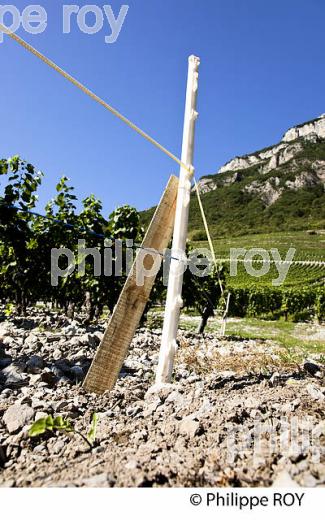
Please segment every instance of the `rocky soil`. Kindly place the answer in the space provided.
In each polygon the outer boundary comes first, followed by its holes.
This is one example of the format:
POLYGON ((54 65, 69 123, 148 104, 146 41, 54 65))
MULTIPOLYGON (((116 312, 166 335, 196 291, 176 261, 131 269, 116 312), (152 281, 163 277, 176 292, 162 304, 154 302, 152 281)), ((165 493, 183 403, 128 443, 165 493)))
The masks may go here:
POLYGON ((310 487, 325 486, 325 388, 323 356, 315 354, 310 361, 298 365, 286 357, 269 341, 239 340, 235 338, 219 339, 212 335, 199 339, 191 333, 181 333, 173 384, 152 391, 161 331, 140 329, 135 338, 115 389, 101 396, 86 393, 80 386, 102 336, 104 324, 86 328, 79 320, 71 321, 53 314, 38 313, 27 320, 11 319, 0 323, 0 485, 15 487, 68 486, 109 487, 142 486, 270 486, 274 484, 300 485, 310 487), (69 419, 77 431, 87 435, 93 412, 97 412, 99 419, 96 440, 92 448, 76 433, 50 432, 39 438, 30 438, 28 432, 32 422, 49 414, 69 419))

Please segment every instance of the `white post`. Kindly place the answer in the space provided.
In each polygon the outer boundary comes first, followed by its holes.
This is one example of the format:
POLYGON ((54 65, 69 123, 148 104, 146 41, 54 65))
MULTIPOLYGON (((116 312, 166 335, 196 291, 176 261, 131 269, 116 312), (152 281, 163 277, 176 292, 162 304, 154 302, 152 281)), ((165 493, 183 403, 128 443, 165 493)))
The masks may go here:
POLYGON ((180 310, 182 306, 182 288, 184 268, 186 267, 186 243, 188 227, 188 220, 191 189, 191 183, 194 173, 193 163, 194 149, 195 123, 198 116, 196 110, 198 87, 198 71, 200 60, 194 56, 189 56, 189 64, 185 113, 181 162, 189 167, 190 172, 181 166, 174 230, 172 250, 172 257, 180 258, 182 262, 171 258, 165 314, 160 353, 156 377, 156 385, 170 383, 172 374, 174 358, 177 346, 176 340, 179 322, 180 310))

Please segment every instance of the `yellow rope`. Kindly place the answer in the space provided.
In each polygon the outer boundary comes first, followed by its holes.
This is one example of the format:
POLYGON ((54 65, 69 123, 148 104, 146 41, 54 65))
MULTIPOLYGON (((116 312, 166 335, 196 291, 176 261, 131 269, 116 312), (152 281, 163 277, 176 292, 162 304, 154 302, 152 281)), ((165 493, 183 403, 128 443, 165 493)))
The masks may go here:
POLYGON ((182 161, 158 142, 115 109, 72 76, 61 68, 48 58, 6 27, 0 23, 0 30, 6 34, 50 67, 78 88, 87 95, 105 108, 152 144, 173 160, 180 166, 189 172, 191 171, 189 166, 185 165, 182 161))
MULTIPOLYGON (((218 268, 218 262, 215 253, 211 236, 204 209, 203 206, 199 190, 199 187, 195 178, 194 179, 194 183, 197 197, 200 210, 202 219, 204 224, 205 231, 208 241, 213 261, 216 267, 218 268)), ((218 277, 218 281, 223 299, 224 297, 224 289, 219 275, 219 271, 217 269, 218 277)))
MULTIPOLYGON (((27 50, 37 57, 51 68, 57 72, 87 95, 105 108, 156 147, 188 172, 192 172, 191 166, 187 166, 177 157, 149 135, 133 123, 114 108, 69 74, 44 55, 29 44, 24 40, 2 24, 0 22, 0 30, 6 34, 12 39, 18 43, 27 50)), ((198 186, 196 181, 194 178, 195 187, 199 205, 209 245, 214 263, 217 265, 217 262, 209 229, 206 218, 201 199, 198 186)))
POLYGON ((202 202, 200 194, 198 185, 196 180, 194 177, 194 183, 198 201, 199 206, 207 237, 212 256, 214 263, 217 264, 217 262, 214 249, 212 240, 207 221, 202 202))
POLYGON ((217 261, 209 228, 206 217, 201 198, 198 185, 196 180, 194 177, 194 183, 198 201, 204 226, 212 256, 215 265, 217 270, 218 283, 220 288, 221 294, 225 307, 224 314, 223 312, 220 333, 221 336, 225 336, 226 331, 227 317, 229 309, 230 295, 229 292, 226 299, 224 288, 222 282, 220 278, 219 271, 218 261, 217 261))

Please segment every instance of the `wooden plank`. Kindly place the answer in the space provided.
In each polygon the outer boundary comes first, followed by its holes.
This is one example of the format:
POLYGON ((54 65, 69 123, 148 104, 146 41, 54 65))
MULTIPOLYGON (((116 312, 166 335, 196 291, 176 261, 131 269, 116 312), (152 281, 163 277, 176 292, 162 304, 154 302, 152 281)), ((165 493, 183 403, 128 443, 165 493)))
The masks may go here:
MULTIPOLYGON (((144 310, 154 283, 156 275, 145 276, 147 272, 152 266, 155 260, 161 264, 163 258, 159 255, 154 258, 143 249, 139 249, 134 263, 107 327, 103 338, 84 382, 83 386, 87 391, 99 394, 112 389, 116 382, 124 361, 127 355, 129 347, 144 310), (139 274, 144 276, 144 282, 142 286, 137 285, 139 274)), ((175 176, 171 176, 145 236, 141 247, 161 252, 168 246, 172 233, 175 215, 178 186, 178 180, 175 176)))

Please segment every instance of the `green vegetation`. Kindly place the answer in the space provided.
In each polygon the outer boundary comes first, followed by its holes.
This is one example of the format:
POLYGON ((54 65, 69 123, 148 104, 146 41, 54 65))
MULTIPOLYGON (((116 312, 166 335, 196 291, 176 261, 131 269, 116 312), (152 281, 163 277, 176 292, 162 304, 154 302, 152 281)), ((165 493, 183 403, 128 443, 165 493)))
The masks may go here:
MULTIPOLYGON (((286 349, 289 354, 294 349, 305 357, 309 354, 324 353, 324 343, 325 333, 324 326, 313 324, 306 325, 306 324, 287 322, 282 319, 275 321, 265 320, 261 320, 257 318, 247 318, 230 318, 227 323, 227 327, 226 332, 228 337, 232 337, 239 340, 243 339, 247 339, 269 341, 278 346, 286 349)), ((180 326, 181 330, 195 332, 198 324, 199 318, 183 314, 181 317, 180 326)), ((210 319, 206 329, 206 333, 220 333, 221 322, 220 319, 210 319)))
MULTIPOLYGON (((229 258, 229 252, 231 248, 262 248, 269 251, 272 247, 278 249, 282 259, 284 259, 289 249, 293 248, 297 249, 293 260, 309 260, 313 261, 320 260, 325 260, 325 230, 313 231, 306 230, 300 231, 277 231, 273 230, 268 233, 250 234, 239 236, 232 236, 215 238, 213 242, 215 251, 218 258, 229 258)), ((202 230, 202 240, 191 240, 191 247, 209 247, 204 230, 202 230)))
MULTIPOLYGON (((293 261, 325 261, 325 191, 324 184, 311 182, 309 187, 291 189, 287 186, 287 181, 295 182, 300 175, 315 175, 313 165, 315 161, 325 161, 325 139, 312 142, 302 139, 298 139, 289 145, 299 145, 294 158, 274 170, 261 174, 261 164, 241 170, 239 175, 234 171, 207 176, 217 188, 201 195, 216 255, 228 268, 230 264, 230 250, 258 248, 267 250, 276 249, 279 253, 284 261, 290 248, 295 250, 293 261), (279 198, 269 205, 262 201, 263 190, 267 190, 266 182, 275 190, 281 190, 279 198), (246 190, 253 185, 254 189, 246 190)), ((325 297, 325 265, 310 265, 292 264, 281 286, 275 288, 273 281, 278 279, 278 270, 275 264, 271 264, 268 273, 260 277, 253 277, 247 273, 246 264, 238 262, 236 276, 231 276, 229 268, 225 270, 225 279, 227 288, 231 293, 230 316, 259 316, 275 319, 282 317, 295 320, 325 319, 324 301, 325 297)), ((209 248, 195 192, 191 199, 189 230, 189 248, 209 248)), ((153 212, 153 208, 140 216, 145 226, 153 212)), ((254 260, 253 267, 257 270, 260 265, 254 260)))
MULTIPOLYGON (((325 232, 315 232, 302 231, 298 232, 286 232, 250 235, 237 237, 221 238, 213 241, 217 258, 226 260, 226 265, 229 265, 230 249, 242 249, 261 248, 267 250, 278 249, 281 259, 285 259, 289 249, 293 247, 296 251, 293 261, 325 261, 325 232)), ((276 266, 272 263, 268 273, 258 278, 250 276, 247 272, 245 266, 242 262, 238 262, 236 276, 230 276, 229 270, 226 270, 226 284, 228 289, 235 294, 245 289, 263 293, 268 290, 278 295, 279 300, 282 300, 282 293, 298 293, 308 289, 314 293, 314 305, 318 305, 317 295, 323 294, 325 290, 325 265, 309 265, 293 264, 289 267, 288 272, 281 286, 277 288, 272 285, 272 281, 278 279, 278 271, 276 266)), ((209 244, 205 241, 197 241, 190 243, 193 248, 202 247, 207 248, 209 244)), ((253 267, 258 270, 260 266, 257 262, 253 262, 253 267)))
POLYGON ((63 419, 61 415, 54 418, 52 415, 48 415, 37 420, 33 423, 29 430, 29 437, 38 437, 43 435, 47 432, 64 431, 68 433, 74 431, 70 421, 63 419))
MULTIPOLYGON (((230 249, 262 248, 268 251, 275 248, 283 261, 290 248, 295 250, 294 261, 325 261, 325 193, 324 184, 311 182, 310 187, 289 189, 287 181, 294 182, 300 174, 313 175, 315 161, 325 161, 325 139, 315 142, 299 139, 295 143, 299 145, 294 158, 272 171, 262 175, 259 165, 242 170, 234 179, 234 171, 210 176, 217 188, 201 196, 214 241, 214 249, 223 266, 223 270, 203 279, 191 275, 187 269, 185 274, 183 296, 185 308, 195 308, 205 320, 212 314, 214 307, 224 305, 218 281, 222 273, 223 281, 231 295, 229 312, 231 316, 260 316, 264 318, 294 320, 325 319, 325 265, 291 265, 280 287, 273 286, 279 275, 277 264, 271 264, 268 273, 260 277, 253 277, 247 273, 247 265, 239 261, 235 277, 230 267, 230 249), (260 192, 266 182, 282 192, 273 204, 266 205, 260 192), (259 190, 246 190, 253 185, 259 190)), ((103 260, 104 238, 129 239, 140 242, 143 235, 142 225, 147 226, 155 208, 139 214, 135 209, 128 206, 120 207, 106 219, 102 214, 102 203, 92 195, 82 201, 82 211, 77 215, 74 191, 64 176, 58 184, 56 197, 46 206, 46 220, 29 212, 35 207, 37 192, 43 176, 31 165, 16 156, 8 160, 0 160, 0 175, 7 180, 0 202, 0 250, 3 260, 0 272, 0 299, 6 306, 5 314, 9 316, 16 310, 23 315, 28 304, 35 305, 40 300, 48 302, 72 316, 74 311, 86 306, 88 322, 102 315, 105 305, 112 312, 125 280, 125 269, 120 277, 105 276, 103 267, 101 276, 94 276, 92 262, 87 261, 83 277, 76 270, 66 278, 60 278, 58 287, 53 287, 50 282, 50 266, 51 248, 67 247, 73 252, 78 264, 85 260, 77 255, 78 239, 85 239, 88 247, 98 248, 103 260)), ((195 192, 191 200, 190 217, 189 249, 208 246, 195 192)), ((147 308, 162 301, 166 292, 160 273, 147 308)), ((252 265, 256 270, 260 265, 254 260, 252 265)), ((117 260, 113 250, 113 263, 117 260)))
POLYGON ((73 433, 79 435, 88 445, 91 450, 93 448, 96 440, 96 436, 98 421, 98 415, 95 413, 93 413, 91 423, 88 434, 84 435, 80 432, 76 430, 70 420, 67 420, 60 416, 53 417, 52 415, 48 415, 37 420, 32 424, 29 430, 29 437, 34 438, 41 437, 47 434, 52 434, 56 432, 73 433))
MULTIPOLYGON (((105 238, 140 241, 143 233, 137 210, 128 206, 120 207, 106 219, 102 214, 102 203, 91 195, 82 201, 82 209, 80 213, 76 212, 76 197, 65 176, 60 180, 56 187, 57 195, 45 206, 46 219, 42 218, 33 212, 37 198, 37 191, 43 175, 31 165, 16 156, 8 160, 0 160, 0 178, 5 181, 0 200, 0 250, 2 261, 0 272, 0 300, 6 304, 6 313, 12 314, 14 303, 17 313, 25 315, 27 305, 36 305, 38 301, 49 302, 72 317, 75 310, 86 306, 88 321, 100 316, 105 305, 113 310, 125 279, 125 266, 121 276, 105 276, 103 265, 100 276, 95 276, 94 267, 91 261, 85 262, 85 276, 80 276, 77 269, 67 277, 60 278, 57 287, 51 283, 51 249, 63 247, 73 252, 78 264, 85 260, 78 255, 78 240, 84 239, 87 247, 91 247, 99 250, 102 263, 104 262, 105 238)), ((61 269, 66 269, 67 265, 60 264, 61 269)), ((112 254, 115 263, 115 249, 112 254)))
MULTIPOLYGON (((220 174, 205 176, 213 181, 218 186, 216 190, 202 194, 202 200, 212 235, 216 239, 220 237, 231 237, 247 235, 272 233, 276 230, 286 232, 317 229, 325 229, 325 188, 321 184, 294 190, 284 184, 288 181, 293 181, 302 173, 313 173, 312 163, 317 160, 325 160, 325 140, 320 140, 315 143, 301 139, 297 139, 303 148, 289 161, 266 174, 261 174, 260 165, 256 165, 240 171, 240 175, 235 182, 228 183, 235 172, 227 172, 220 174), (245 188, 255 182, 259 183, 274 182, 274 177, 278 178, 278 189, 284 189, 281 195, 272 205, 266 205, 257 193, 248 193, 245 188)), ((196 196, 193 191, 191 202, 189 227, 190 233, 190 238, 198 240, 197 232, 204 232, 201 216, 196 196)), ((154 212, 154 207, 140 215, 145 226, 154 212)))
MULTIPOLYGON (((112 312, 127 277, 126 254, 126 240, 132 240, 135 245, 141 243, 143 232, 138 211, 127 205, 116 209, 107 219, 102 215, 102 203, 92 195, 83 200, 81 212, 77 213, 76 208, 77 197, 65 176, 57 184, 55 197, 45 206, 45 219, 34 212, 38 189, 43 175, 32 166, 16 156, 8 160, 0 160, 0 176, 5 182, 0 199, 0 252, 2 256, 2 264, 0 268, 0 302, 4 304, 4 312, 7 317, 16 312, 21 315, 25 315, 27 306, 36 306, 40 301, 44 304, 49 303, 72 318, 76 310, 87 309, 86 323, 101 317, 105 306, 112 312), (78 266, 82 265, 84 274, 77 269, 71 269, 66 257, 60 258, 60 269, 68 271, 52 284, 51 251, 62 247, 69 250, 78 266), (92 258, 80 252, 78 248, 80 239, 84 239, 85 246, 99 252, 101 270, 95 271, 92 258), (111 271, 108 271, 105 239, 112 239, 109 253, 112 257, 111 271), (115 272, 118 256, 122 259, 122 266, 115 272), (120 241, 121 251, 116 247, 115 239, 120 241)), ((200 313, 204 314, 208 301, 212 307, 218 304, 220 293, 218 278, 222 275, 216 271, 203 279, 193 276, 188 269, 185 276, 185 288, 184 297, 185 305, 195 307, 200 313)), ((147 308, 164 298, 165 294, 161 269, 147 308)))
POLYGON ((253 287, 238 289, 230 288, 231 296, 229 311, 229 315, 242 317, 246 316, 253 317, 259 316, 268 319, 278 319, 282 317, 286 320, 301 321, 307 321, 315 318, 320 322, 325 319, 325 294, 324 287, 296 289, 292 290, 283 290, 269 287, 262 289, 253 287))

